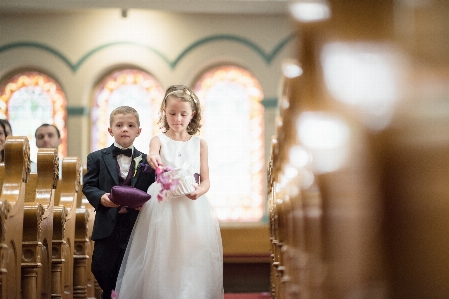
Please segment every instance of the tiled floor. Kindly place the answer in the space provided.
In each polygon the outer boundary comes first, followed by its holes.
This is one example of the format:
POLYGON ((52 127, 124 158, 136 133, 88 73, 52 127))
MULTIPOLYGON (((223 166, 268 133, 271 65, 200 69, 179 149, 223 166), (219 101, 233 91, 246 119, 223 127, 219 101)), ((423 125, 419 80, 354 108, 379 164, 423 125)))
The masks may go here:
POLYGON ((224 299, 269 299, 271 298, 269 294, 270 293, 227 293, 224 295, 224 299))

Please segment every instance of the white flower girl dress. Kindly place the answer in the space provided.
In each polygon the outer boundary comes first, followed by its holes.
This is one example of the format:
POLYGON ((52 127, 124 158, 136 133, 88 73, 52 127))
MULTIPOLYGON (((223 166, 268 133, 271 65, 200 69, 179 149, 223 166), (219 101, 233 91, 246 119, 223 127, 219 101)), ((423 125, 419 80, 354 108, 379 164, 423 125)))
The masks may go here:
POLYGON ((148 192, 151 196, 150 200, 143 205, 131 236, 120 271, 116 288, 120 299, 223 299, 223 267, 222 244, 218 221, 209 201, 205 195, 195 200, 190 199, 183 195, 194 190, 192 186, 195 182, 194 174, 200 172, 200 137, 193 136, 186 142, 173 140, 163 134, 159 134, 161 147, 160 154, 164 166, 170 166, 176 170, 179 182, 177 189, 167 192, 167 196, 160 202, 156 199, 161 187, 156 181, 149 187, 148 192))

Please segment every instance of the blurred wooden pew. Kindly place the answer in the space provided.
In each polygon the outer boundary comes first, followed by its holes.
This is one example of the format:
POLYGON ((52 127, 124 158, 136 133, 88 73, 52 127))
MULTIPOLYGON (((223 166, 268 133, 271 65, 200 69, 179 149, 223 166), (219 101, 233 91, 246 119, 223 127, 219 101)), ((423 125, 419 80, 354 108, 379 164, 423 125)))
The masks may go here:
MULTIPOLYGON (((391 39, 392 27, 392 1, 385 1, 374 7, 366 0, 356 2, 346 1, 315 2, 323 12, 328 8, 330 13, 316 14, 314 21, 298 14, 297 24, 299 43, 296 61, 301 70, 301 76, 285 77, 279 107, 279 125, 272 151, 272 163, 270 204, 272 217, 274 292, 275 298, 383 298, 386 293, 386 278, 383 260, 381 226, 379 219, 382 214, 378 190, 376 186, 376 169, 373 163, 366 122, 370 115, 361 116, 357 114, 362 108, 346 106, 338 96, 351 96, 351 74, 347 69, 355 66, 328 62, 343 61, 343 57, 354 57, 358 62, 369 55, 374 55, 380 62, 389 48, 384 46, 391 39), (333 84, 346 88, 335 93, 333 84), (309 158, 294 166, 300 156, 309 158), (296 155, 290 154, 293 149, 296 155)), ((364 98, 370 86, 368 79, 363 86, 365 93, 353 100, 368 101, 364 98)), ((376 75, 374 71, 369 69, 364 71, 376 75)), ((302 2, 297 2, 300 9, 302 2)))
POLYGON ((0 298, 5 299, 21 298, 21 271, 22 243, 25 188, 30 172, 30 151, 28 139, 25 137, 10 136, 6 139, 5 146, 5 157, 4 166, 0 167, 5 169, 0 171, 3 174, 1 195, 0 196, 0 298))
MULTIPOLYGON (((93 241, 90 239, 92 232, 94 222, 95 214, 94 208, 90 204, 82 192, 82 187, 80 186, 77 193, 76 223, 75 232, 75 244, 74 267, 74 298, 85 298, 92 299, 99 298, 100 293, 96 298, 95 287, 95 279, 91 270, 91 265, 93 249, 93 241)), ((81 170, 81 184, 82 182, 82 177, 88 169, 84 165, 81 170)))
POLYGON ((52 254, 53 216, 53 208, 55 191, 58 180, 58 156, 57 149, 51 149, 39 149, 37 156, 37 173, 31 173, 26 188, 26 194, 24 206, 23 238, 22 247, 23 252, 22 259, 22 272, 21 276, 22 292, 22 298, 27 298, 31 299, 38 298, 51 298, 51 276, 52 254))
MULTIPOLYGON (((296 14, 299 41, 297 60, 303 74, 294 79, 285 78, 279 106, 279 125, 269 162, 268 181, 272 251, 272 298, 308 298, 313 299, 364 298, 393 299, 424 298, 449 298, 449 238, 449 200, 449 140, 447 132, 449 125, 449 70, 448 41, 449 21, 444 16, 449 13, 449 1, 427 1, 418 3, 407 1, 382 1, 374 5, 370 0, 350 1, 308 1, 307 5, 319 5, 320 18, 313 19, 311 14, 296 14), (292 156, 288 154, 294 146, 303 146, 313 159, 291 171, 292 156), (305 188, 302 183, 308 175, 304 170, 312 174, 313 185, 305 188), (313 126, 307 126, 305 121, 313 118, 313 126)), ((298 7, 306 2, 297 1, 298 7)))
POLYGON ((53 238, 52 242, 53 246, 52 271, 52 298, 57 298, 68 299, 73 298, 73 272, 75 237, 76 213, 76 206, 78 194, 78 190, 80 183, 80 161, 78 157, 65 157, 62 163, 62 175, 63 179, 59 180, 55 195, 55 199, 53 221, 53 238))
POLYGON ((0 298, 83 298, 90 299, 99 298, 101 290, 95 287, 95 280, 90 268, 93 245, 90 239, 95 215, 94 210, 83 196, 80 186, 81 169, 79 159, 75 157, 64 158, 62 165, 64 179, 59 180, 59 163, 56 149, 39 149, 37 160, 37 173, 30 173, 29 146, 27 137, 9 136, 5 145, 5 161, 0 163, 0 248, 1 252, 0 269, 0 298))

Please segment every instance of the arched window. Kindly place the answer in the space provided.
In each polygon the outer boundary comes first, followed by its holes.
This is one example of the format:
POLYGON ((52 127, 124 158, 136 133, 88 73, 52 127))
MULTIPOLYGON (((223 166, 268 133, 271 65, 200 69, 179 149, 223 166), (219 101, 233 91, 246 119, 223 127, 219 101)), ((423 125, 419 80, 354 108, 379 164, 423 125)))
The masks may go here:
POLYGON ((30 144, 30 159, 36 162, 37 152, 37 148, 35 142, 35 130, 43 123, 53 124, 60 130, 62 142, 59 147, 59 153, 62 157, 67 155, 67 136, 66 123, 67 111, 66 109, 67 103, 65 95, 60 86, 54 79, 40 72, 31 71, 29 72, 21 72, 6 80, 0 87, 0 117, 8 119, 10 123, 15 136, 24 136, 28 137, 30 144))
POLYGON ((142 132, 140 136, 136 138, 134 145, 137 149, 146 153, 149 149, 149 142, 152 137, 160 131, 157 125, 159 107, 164 95, 164 92, 159 83, 154 77, 147 73, 137 69, 124 69, 112 73, 106 76, 99 84, 96 88, 94 94, 94 103, 92 113, 92 124, 91 149, 94 151, 111 145, 114 141, 107 130, 110 125, 109 121, 112 110, 120 106, 130 106, 134 108, 138 111, 142 132))
POLYGON ((260 221, 264 213, 264 135, 263 116, 264 110, 261 102, 263 95, 260 85, 255 77, 247 71, 241 68, 233 66, 223 66, 211 70, 203 74, 196 84, 194 90, 202 102, 204 109, 203 126, 201 130, 201 134, 208 144, 211 187, 207 195, 214 207, 220 220, 229 222, 236 221, 260 221))

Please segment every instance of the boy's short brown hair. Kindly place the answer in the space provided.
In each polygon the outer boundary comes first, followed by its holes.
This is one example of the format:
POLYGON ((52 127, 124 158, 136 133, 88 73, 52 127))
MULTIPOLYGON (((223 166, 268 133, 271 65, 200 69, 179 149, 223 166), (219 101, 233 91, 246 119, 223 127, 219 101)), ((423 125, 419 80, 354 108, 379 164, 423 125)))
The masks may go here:
POLYGON ((110 117, 110 126, 112 126, 114 120, 114 116, 118 115, 119 114, 131 114, 135 116, 136 118, 138 127, 140 127, 140 123, 139 116, 138 112, 133 108, 129 106, 121 106, 116 108, 111 112, 110 117))

